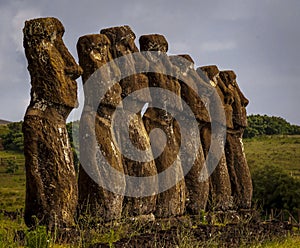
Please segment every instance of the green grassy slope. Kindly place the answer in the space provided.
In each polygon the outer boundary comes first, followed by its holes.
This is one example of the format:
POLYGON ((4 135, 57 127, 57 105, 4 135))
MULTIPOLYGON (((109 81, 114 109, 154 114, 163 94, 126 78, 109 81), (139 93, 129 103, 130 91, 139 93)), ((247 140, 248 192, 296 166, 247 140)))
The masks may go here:
POLYGON ((19 209, 24 208, 25 194, 25 179, 24 162, 24 158, 23 154, 10 151, 0 151, 0 209, 10 211, 14 211, 19 209), (18 168, 16 172, 12 174, 7 172, 8 166, 8 161, 12 161, 17 164, 18 168))
MULTIPOLYGON (((288 172, 294 176, 300 178, 300 136, 265 136, 251 139, 244 139, 245 150, 248 162, 251 170, 259 166, 270 165, 275 165, 283 167, 288 172)), ((9 151, 0 151, 0 210, 15 211, 24 208, 25 194, 25 183, 24 160, 23 154, 9 151), (6 173, 7 167, 7 162, 9 159, 18 163, 18 170, 13 174, 6 173)), ((0 247, 20 247, 18 243, 13 239, 17 230, 28 230, 25 226, 24 221, 21 215, 15 220, 11 220, 0 213, 0 247)), ((282 238, 282 239, 276 240, 262 244, 254 244, 250 247, 264 247, 268 248, 279 247, 277 248, 288 247, 295 248, 300 246, 300 237, 296 237, 282 238)), ((55 245, 52 247, 69 247, 69 245, 55 245)), ((183 246, 186 247, 196 247, 192 242, 189 246, 183 246)), ((40 248, 44 246, 36 246, 40 248)))
POLYGON ((251 170, 258 166, 272 165, 281 167, 285 170, 291 175, 295 177, 300 178, 300 135, 288 136, 279 135, 277 136, 265 136, 249 139, 244 139, 244 145, 248 163, 251 170))

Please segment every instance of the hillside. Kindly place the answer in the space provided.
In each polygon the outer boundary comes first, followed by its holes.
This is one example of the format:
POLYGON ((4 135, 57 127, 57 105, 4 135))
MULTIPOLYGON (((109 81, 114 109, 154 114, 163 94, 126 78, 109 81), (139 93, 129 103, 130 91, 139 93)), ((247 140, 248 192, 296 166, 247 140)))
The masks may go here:
MULTIPOLYGON (((263 174, 265 166, 281 166, 290 175, 295 178, 300 176, 300 136, 284 136, 265 136, 244 140, 246 154, 249 165, 252 172, 258 168, 262 168, 261 171, 263 174)), ((24 207, 25 195, 25 179, 24 166, 20 162, 25 160, 21 153, 5 151, 0 152, 0 157, 3 163, 0 167, 0 197, 0 208, 3 211, 14 211, 24 207), (18 162, 18 168, 15 174, 7 173, 7 162, 9 160, 18 162)), ((18 214, 17 220, 10 220, 0 215, 0 235, 1 233, 1 229, 6 228, 5 240, 2 244, 14 243, 13 238, 14 233, 19 229, 27 230, 22 219, 18 214)), ((254 245, 250 247, 298 247, 300 241, 299 238, 290 238, 278 241, 273 239, 274 245, 270 242, 269 246, 258 246, 254 245)), ((104 234, 95 234, 90 238, 101 237, 101 241, 109 239, 118 240, 120 235, 122 234, 118 228, 116 231, 112 230, 108 231, 102 230, 104 234)), ((191 230, 183 231, 178 234, 180 238, 184 238, 189 244, 191 246, 181 246, 184 247, 198 247, 191 242, 195 242, 190 237, 191 230)), ((143 232, 140 230, 134 230, 137 234, 143 232)), ((253 191, 258 191, 255 187, 253 191)), ((61 247, 70 247, 68 246, 58 246, 61 247)), ((0 239, 0 245, 1 247, 1 237, 0 239)))
POLYGON ((249 115, 247 118, 248 123, 248 127, 246 129, 244 134, 244 138, 249 138, 258 137, 264 135, 300 135, 300 126, 294 125, 291 124, 284 119, 280 117, 263 115, 257 115, 259 114, 255 115, 249 115))
POLYGON ((0 119, 0 125, 5 125, 11 123, 10 121, 0 119))
POLYGON ((248 164, 251 171, 258 167, 270 166, 271 165, 280 167, 286 171, 291 176, 300 178, 300 135, 272 135, 268 136, 264 136, 248 139, 244 139, 244 143, 248 164))

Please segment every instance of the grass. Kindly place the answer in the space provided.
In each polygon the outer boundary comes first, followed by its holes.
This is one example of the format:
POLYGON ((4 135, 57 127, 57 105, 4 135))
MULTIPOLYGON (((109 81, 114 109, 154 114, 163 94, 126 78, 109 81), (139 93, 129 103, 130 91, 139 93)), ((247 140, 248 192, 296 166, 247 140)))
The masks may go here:
POLYGON ((0 215, 0 248, 9 247, 20 247, 20 241, 16 240, 15 236, 18 230, 27 230, 27 228, 24 223, 24 221, 21 215, 20 214, 16 220, 10 220, 9 218, 5 217, 2 215, 0 215))
POLYGON ((265 136, 256 138, 248 139, 244 139, 244 143, 246 155, 248 163, 250 170, 258 166, 271 165, 279 166, 284 168, 289 174, 295 177, 300 178, 300 136, 297 135, 293 136, 281 135, 279 136, 265 136))
POLYGON ((261 244, 257 244, 250 247, 253 248, 299 248, 300 246, 300 236, 292 236, 294 237, 289 237, 285 239, 280 239, 276 241, 269 241, 261 244))
POLYGON ((25 181, 24 160, 24 156, 23 154, 10 151, 0 151, 1 164, 0 165, 0 209, 8 211, 15 211, 24 208, 25 196, 25 181), (7 161, 16 161, 18 168, 15 173, 11 174, 6 172, 7 170, 7 161))
MULTIPOLYGON (((265 136, 256 138, 244 140, 245 151, 250 169, 260 166, 269 165, 277 165, 281 166, 292 175, 300 178, 300 136, 265 136)), ((0 151, 0 157, 3 161, 0 165, 0 210, 15 211, 24 208, 25 194, 25 183, 24 160, 23 154, 9 151, 0 151), (7 173, 4 161, 15 160, 18 164, 18 170, 12 174, 7 173)), ((24 231, 27 240, 30 239, 33 245, 28 247, 45 247, 38 242, 42 243, 49 238, 47 233, 42 228, 37 232, 29 232, 24 223, 21 213, 16 219, 12 220, 0 213, 0 248, 5 247, 24 247, 24 243, 20 241, 16 240, 16 233, 21 230, 24 231)), ((89 244, 100 242, 106 242, 111 243, 125 236, 137 235, 142 232, 143 228, 138 225, 134 226, 135 230, 130 233, 128 231, 128 222, 121 226, 108 226, 93 230, 89 230, 88 238, 83 236, 86 235, 88 227, 80 227, 80 231, 82 236, 78 242, 73 245, 55 244, 55 240, 49 240, 49 247, 85 247, 89 244)), ((300 235, 286 238, 279 238, 275 240, 257 244, 253 244, 251 248, 267 248, 300 247, 300 235)), ((179 247, 205 247, 205 244, 195 243, 193 239, 189 236, 189 228, 177 234, 182 243, 179 247)), ((210 247, 218 247, 219 243, 215 245, 211 242, 210 247)))

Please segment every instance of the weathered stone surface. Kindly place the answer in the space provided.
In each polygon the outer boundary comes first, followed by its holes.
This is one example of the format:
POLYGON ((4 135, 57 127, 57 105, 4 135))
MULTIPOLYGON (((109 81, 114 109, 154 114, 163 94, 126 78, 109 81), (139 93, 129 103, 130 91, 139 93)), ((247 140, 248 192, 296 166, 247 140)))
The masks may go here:
POLYGON ((240 90, 236 81, 236 74, 232 71, 223 71, 219 73, 222 80, 230 91, 233 92, 233 97, 232 110, 233 108, 232 118, 233 128, 228 128, 227 131, 226 143, 225 148, 227 164, 229 172, 234 200, 235 206, 239 209, 243 208, 248 210, 251 206, 252 192, 252 182, 250 172, 245 155, 243 145, 242 138, 244 130, 247 125, 246 107, 249 101, 245 97, 240 90))
POLYGON ((185 55, 171 56, 170 57, 171 62, 179 69, 177 73, 180 73, 185 82, 179 81, 181 89, 181 95, 182 99, 186 102, 193 112, 196 118, 199 123, 210 122, 210 117, 208 111, 205 104, 207 104, 208 99, 207 98, 211 89, 209 87, 206 82, 202 79, 194 68, 194 62, 192 58, 188 55, 184 54, 185 55), (178 59, 178 57, 182 57, 182 59, 178 59), (192 86, 191 89, 188 85, 192 86))
POLYGON ((64 28, 60 21, 54 18, 39 18, 25 22, 24 32, 24 45, 26 57, 28 61, 28 68, 31 78, 31 101, 24 118, 23 128, 24 138, 24 147, 26 171, 26 191, 25 214, 25 223, 29 226, 33 226, 38 223, 40 225, 46 225, 50 228, 54 228, 55 225, 59 227, 67 227, 74 224, 74 216, 77 204, 77 188, 75 170, 73 164, 73 157, 66 128, 66 119, 73 108, 77 106, 77 87, 75 79, 79 77, 82 71, 64 45, 62 38, 64 32, 64 28), (33 219, 34 215, 37 219, 33 219))
POLYGON ((121 101, 121 87, 117 82, 111 89, 107 91, 102 100, 100 98, 100 91, 106 83, 116 79, 120 74, 119 68, 113 62, 109 64, 109 70, 97 71, 97 76, 92 88, 86 85, 92 83, 87 79, 99 68, 112 60, 110 49, 111 48, 109 39, 105 35, 99 34, 81 36, 77 44, 77 49, 79 57, 79 63, 84 70, 83 77, 82 75, 85 93, 85 104, 80 122, 80 136, 82 139, 80 145, 81 162, 85 160, 86 164, 80 166, 79 177, 78 181, 79 187, 79 210, 81 214, 88 212, 90 214, 95 217, 106 221, 120 218, 122 213, 123 194, 125 190, 125 181, 124 177, 111 178, 112 176, 104 166, 106 160, 110 166, 123 174, 124 170, 120 153, 113 139, 113 134, 111 128, 111 122, 112 116, 116 108, 121 101), (114 193, 102 187, 103 183, 107 180, 115 186, 120 189, 120 194, 114 193), (95 101, 99 103, 95 109, 95 101), (100 152, 103 156, 99 157, 100 152))
MULTIPOLYGON (((136 68, 139 66, 143 66, 147 69, 148 62, 144 57, 140 55, 136 58, 131 55, 133 53, 139 51, 134 42, 135 35, 129 26, 120 26, 101 30, 101 33, 107 35, 111 42, 113 58, 115 59, 127 55, 127 63, 120 63, 119 66, 122 66, 122 70, 128 71, 131 75, 121 80, 120 83, 122 90, 122 97, 127 99, 127 103, 123 107, 126 112, 125 114, 130 115, 131 120, 128 124, 125 120, 118 121, 119 129, 122 127, 129 132, 129 139, 125 132, 118 131, 120 142, 124 149, 129 152, 133 159, 128 158, 125 154, 122 157, 126 174, 137 177, 148 177, 156 175, 157 171, 151 150, 150 141, 148 134, 146 131, 141 115, 141 110, 145 103, 151 101, 150 94, 148 88, 148 78, 142 74, 136 74, 136 68), (129 142, 136 148, 141 151, 149 150, 150 152, 144 154, 143 161, 136 156, 134 152, 127 148, 127 143, 129 142), (144 94, 139 94, 135 97, 127 98, 131 93, 144 88, 144 94), (134 108, 139 111, 135 113, 134 108), (142 162, 146 160, 150 162, 142 162)), ((154 212, 156 207, 156 200, 157 182, 154 177, 152 184, 156 186, 156 190, 148 197, 125 197, 124 213, 129 216, 136 215, 146 215, 154 212)), ((145 195, 146 191, 148 191, 147 185, 143 185, 142 179, 140 185, 127 185, 127 191, 134 192, 138 190, 140 195, 145 195)))
MULTIPOLYGON (((211 175, 210 180, 210 208, 216 210, 226 210, 232 207, 231 187, 229 175, 227 167, 225 153, 224 149, 221 158, 217 166, 211 175)), ((210 66, 204 66, 198 69, 207 74, 210 83, 216 90, 220 98, 224 108, 226 119, 227 126, 232 127, 232 108, 230 104, 231 102, 227 102, 229 92, 224 84, 220 78, 219 73, 219 69, 214 65, 210 66)), ((207 156, 209 150, 211 145, 211 128, 208 124, 202 128, 203 147, 206 155, 207 156)))
MULTIPOLYGON (((166 109, 160 109, 149 107, 143 117, 146 129, 148 133, 155 129, 161 129, 165 135, 158 135, 152 140, 151 145, 154 154, 156 154, 156 150, 160 150, 160 147, 165 144, 166 145, 163 151, 155 160, 157 171, 159 174, 168 168, 168 167, 173 166, 170 174, 166 174, 159 183, 160 186, 165 183, 169 183, 174 180, 179 181, 174 186, 163 192, 158 195, 156 211, 155 214, 159 217, 166 217, 180 215, 184 213, 185 207, 186 196, 184 179, 179 179, 183 177, 183 171, 181 165, 179 151, 180 144, 178 139, 180 131, 175 119, 172 116, 166 109)), ((145 56, 149 62, 149 67, 151 72, 146 74, 148 78, 150 87, 158 87, 168 90, 179 96, 172 100, 167 97, 164 93, 155 95, 151 95, 152 101, 159 103, 163 107, 169 109, 182 110, 180 91, 180 85, 178 81, 170 76, 167 75, 175 69, 166 53, 168 49, 168 44, 164 36, 155 34, 157 35, 147 35, 141 36, 139 40, 141 51, 155 51, 160 52, 155 55, 149 53, 145 56)))
POLYGON ((218 67, 214 65, 209 65, 211 66, 205 66, 198 68, 201 69, 206 74, 209 80, 209 82, 216 90, 220 98, 223 105, 223 109, 225 113, 226 121, 226 126, 230 128, 234 127, 233 126, 232 121, 232 110, 233 94, 232 90, 228 89, 224 83, 221 79, 219 75, 219 71, 218 67))
MULTIPOLYGON (((194 154, 197 154, 195 161, 187 161, 189 164, 193 162, 193 165, 185 177, 185 182, 187 190, 187 204, 186 208, 189 213, 194 214, 200 214, 201 211, 205 210, 209 193, 209 180, 204 179, 207 175, 207 171, 204 154, 200 139, 200 147, 197 149, 193 143, 191 138, 188 141, 188 148, 184 155, 190 160, 192 159, 194 154)), ((180 55, 178 56, 170 56, 171 61, 178 69, 178 71, 181 75, 182 80, 178 80, 181 86, 181 96, 182 98, 190 108, 199 123, 199 135, 203 121, 209 120, 208 112, 206 109, 204 104, 201 99, 201 94, 205 93, 207 87, 198 75, 194 68, 194 62, 189 55, 180 55)), ((196 134, 189 133, 191 136, 196 134)), ((185 116, 186 112, 181 114, 185 116)))
POLYGON ((233 113, 232 117, 233 129, 236 129, 243 128, 247 127, 247 120, 246 107, 249 103, 249 100, 244 96, 239 87, 236 81, 236 74, 232 71, 224 71, 219 73, 222 80, 225 84, 228 89, 231 93, 230 98, 231 96, 230 102, 232 103, 233 113))
MULTIPOLYGON (((139 40, 140 44, 140 48, 141 52, 153 51, 157 53, 147 53, 145 57, 149 62, 149 72, 146 74, 148 78, 150 87, 158 87, 163 89, 167 89, 175 94, 175 95, 180 96, 181 92, 180 84, 177 79, 171 76, 172 74, 176 76, 176 68, 174 67, 166 53, 168 49, 168 43, 163 35, 155 34, 150 35, 145 35, 141 36, 139 40)), ((166 95, 162 93, 158 95, 151 95, 152 101, 164 106, 166 103, 168 108, 172 108, 174 109, 181 110, 182 108, 181 97, 171 99, 166 95)))

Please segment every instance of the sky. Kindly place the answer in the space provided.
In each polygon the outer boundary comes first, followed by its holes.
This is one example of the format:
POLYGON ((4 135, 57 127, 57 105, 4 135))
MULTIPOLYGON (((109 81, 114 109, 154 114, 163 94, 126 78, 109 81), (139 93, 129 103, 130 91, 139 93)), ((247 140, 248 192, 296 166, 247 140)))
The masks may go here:
MULTIPOLYGON (((66 31, 63 38, 66 45, 77 61, 76 44, 79 37, 88 34, 97 33, 104 28, 123 25, 129 25, 137 35, 136 44, 140 35, 154 33, 163 34, 169 42, 169 54, 190 54, 195 62, 195 67, 215 64, 222 70, 233 69, 237 75, 237 81, 241 89, 250 102, 247 108, 248 114, 264 114, 282 117, 293 124, 300 124, 300 33, 299 29, 300 17, 300 1, 296 0, 187 0, 183 1, 171 0, 130 0, 124 1, 108 0, 87 0, 83 1, 71 0, 0 0, 0 119, 19 121, 23 119, 30 97, 30 78, 27 69, 27 64, 22 43, 23 37, 22 31, 25 20, 41 17, 53 16, 58 18, 63 24, 66 31)), ((82 96, 81 79, 77 80, 79 88, 80 103, 82 106, 82 96)))

